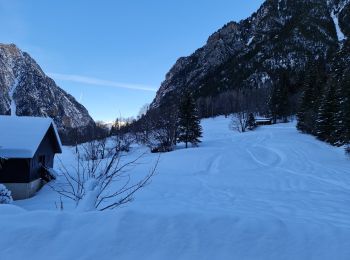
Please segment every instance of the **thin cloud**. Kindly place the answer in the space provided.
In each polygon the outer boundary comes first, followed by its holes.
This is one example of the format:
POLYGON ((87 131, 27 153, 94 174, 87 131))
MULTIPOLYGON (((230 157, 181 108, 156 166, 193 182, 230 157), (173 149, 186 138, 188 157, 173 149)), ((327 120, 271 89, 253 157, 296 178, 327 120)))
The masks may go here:
POLYGON ((66 81, 80 83, 98 86, 103 86, 128 89, 137 90, 156 92, 158 90, 154 88, 155 87, 139 84, 125 83, 117 82, 106 80, 95 78, 78 75, 67 74, 53 73, 48 73, 48 75, 56 80, 66 81))

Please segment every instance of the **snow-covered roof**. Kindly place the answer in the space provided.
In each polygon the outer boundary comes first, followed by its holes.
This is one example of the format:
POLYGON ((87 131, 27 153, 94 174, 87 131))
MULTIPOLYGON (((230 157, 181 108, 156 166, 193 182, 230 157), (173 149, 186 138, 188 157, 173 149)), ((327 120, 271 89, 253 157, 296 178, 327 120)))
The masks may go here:
POLYGON ((255 121, 267 121, 265 122, 269 121, 272 121, 272 119, 268 118, 256 118, 255 121))
POLYGON ((55 125, 51 118, 34 117, 0 116, 0 157, 5 158, 33 158, 39 146, 45 135, 52 125, 55 136, 57 140, 58 147, 60 153, 62 150, 62 145, 55 125))

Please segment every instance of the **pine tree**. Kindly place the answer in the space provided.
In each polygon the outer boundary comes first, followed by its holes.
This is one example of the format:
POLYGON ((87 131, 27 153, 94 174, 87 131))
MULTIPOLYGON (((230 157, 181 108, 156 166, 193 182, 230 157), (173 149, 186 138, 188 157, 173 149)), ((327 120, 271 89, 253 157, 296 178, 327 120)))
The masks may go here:
POLYGON ((276 123, 278 118, 283 120, 283 122, 287 122, 289 114, 289 91, 290 83, 289 81, 287 72, 283 72, 280 80, 279 81, 273 88, 269 104, 270 110, 274 123, 276 123))
POLYGON ((315 117, 314 115, 316 114, 315 107, 315 95, 314 91, 315 89, 316 79, 315 81, 316 74, 315 70, 312 70, 312 69, 307 71, 304 79, 303 86, 303 90, 302 99, 299 111, 297 115, 298 119, 297 128, 301 131, 305 133, 312 133, 313 131, 315 121, 315 117))
POLYGON ((316 123, 316 133, 319 139, 334 144, 336 143, 336 116, 339 111, 339 101, 337 98, 336 92, 337 84, 331 80, 328 85, 328 88, 324 96, 321 104, 319 108, 318 117, 316 123))
POLYGON ((288 116, 290 116, 289 92, 290 86, 289 75, 285 71, 282 75, 280 86, 282 86, 281 87, 280 108, 279 113, 280 116, 283 121, 284 122, 288 122, 288 116))
POLYGON ((341 118, 339 118, 339 123, 338 127, 340 128, 340 131, 338 130, 338 133, 341 138, 342 143, 339 144, 346 144, 350 145, 350 75, 350 71, 346 71, 344 74, 344 78, 341 85, 342 86, 341 91, 340 110, 341 108, 341 118))
POLYGON ((327 72, 325 60, 321 59, 315 62, 311 62, 307 65, 305 74, 302 85, 303 85, 303 91, 301 103, 299 110, 297 114, 298 119, 297 128, 304 133, 317 134, 316 125, 319 109, 320 103, 322 100, 322 94, 326 84, 327 80, 327 72))
POLYGON ((195 145, 201 142, 199 139, 202 135, 202 129, 200 124, 200 120, 198 116, 196 107, 195 102, 192 96, 186 93, 183 98, 179 108, 178 138, 178 142, 185 142, 186 148, 188 148, 188 143, 195 145))

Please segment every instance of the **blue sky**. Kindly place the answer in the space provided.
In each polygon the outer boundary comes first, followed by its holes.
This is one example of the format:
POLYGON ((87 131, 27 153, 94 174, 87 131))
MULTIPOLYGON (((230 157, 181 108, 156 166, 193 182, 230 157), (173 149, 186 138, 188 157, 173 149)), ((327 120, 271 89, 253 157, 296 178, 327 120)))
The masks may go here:
POLYGON ((179 57, 189 55, 204 44, 209 36, 229 21, 238 21, 248 16, 262 4, 263 0, 198 0, 194 1, 178 0, 123 0, 49 0, 0 0, 0 43, 13 43, 30 54, 39 64, 45 72, 55 80, 57 84, 71 94, 87 108, 95 120, 109 121, 119 116, 136 116, 142 104, 151 102, 166 73, 179 57))

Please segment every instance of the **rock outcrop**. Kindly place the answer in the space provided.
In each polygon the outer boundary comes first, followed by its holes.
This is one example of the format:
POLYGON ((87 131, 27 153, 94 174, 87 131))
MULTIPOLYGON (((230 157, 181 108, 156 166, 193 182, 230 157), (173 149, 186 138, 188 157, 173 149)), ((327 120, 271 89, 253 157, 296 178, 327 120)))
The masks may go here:
POLYGON ((52 117, 57 126, 63 142, 68 143, 74 143, 78 137, 80 141, 88 138, 96 126, 85 107, 80 104, 70 95, 56 85, 54 81, 45 74, 40 67, 27 53, 22 51, 14 45, 0 44, 0 114, 5 115, 22 116, 52 117))

